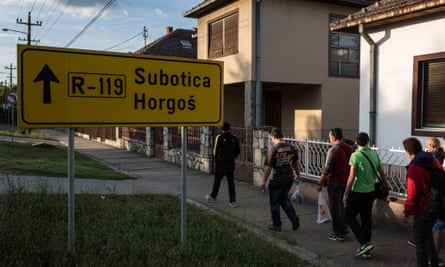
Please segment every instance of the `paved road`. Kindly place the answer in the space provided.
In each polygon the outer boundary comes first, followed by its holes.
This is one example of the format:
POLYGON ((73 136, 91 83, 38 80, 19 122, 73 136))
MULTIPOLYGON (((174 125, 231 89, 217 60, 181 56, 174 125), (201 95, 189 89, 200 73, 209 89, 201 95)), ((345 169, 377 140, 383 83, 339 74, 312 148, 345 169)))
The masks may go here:
MULTIPOLYGON (((236 182, 238 208, 233 209, 227 206, 228 198, 227 185, 224 178, 217 203, 207 203, 203 196, 210 191, 214 176, 193 170, 187 168, 186 175, 186 190, 188 202, 205 208, 209 208, 259 234, 267 240, 276 244, 294 253, 299 257, 319 266, 415 266, 415 249, 407 244, 407 239, 411 238, 411 230, 408 225, 404 227, 389 225, 378 220, 374 220, 373 234, 372 242, 376 248, 372 251, 373 258, 369 259, 359 259, 354 256, 358 244, 352 233, 346 236, 345 241, 331 241, 327 237, 331 230, 331 223, 317 224, 317 204, 308 198, 301 204, 294 204, 301 221, 301 228, 297 231, 292 231, 290 222, 283 216, 282 233, 273 233, 265 229, 271 222, 268 204, 268 195, 257 188, 245 183, 236 182)), ((106 181, 90 179, 75 179, 76 192, 91 192, 101 194, 118 194, 163 193, 181 196, 181 167, 156 158, 149 158, 145 156, 121 150, 99 143, 76 137, 74 142, 76 150, 104 163, 111 167, 138 178, 134 180, 114 181, 106 181)), ((37 189, 43 185, 48 187, 57 192, 66 192, 67 184, 67 178, 36 177, 30 176, 13 177, 2 175, 0 182, 0 190, 5 190, 10 183, 19 183, 28 187, 37 189)), ((48 134, 54 136, 62 144, 68 144, 66 131, 44 130, 48 134)), ((382 202, 376 206, 377 212, 384 211, 386 203, 382 202)), ((383 216, 397 216, 394 214, 386 214, 383 216)), ((19 137, 15 141, 22 141, 19 137)), ((37 142, 40 140, 31 140, 37 142)))

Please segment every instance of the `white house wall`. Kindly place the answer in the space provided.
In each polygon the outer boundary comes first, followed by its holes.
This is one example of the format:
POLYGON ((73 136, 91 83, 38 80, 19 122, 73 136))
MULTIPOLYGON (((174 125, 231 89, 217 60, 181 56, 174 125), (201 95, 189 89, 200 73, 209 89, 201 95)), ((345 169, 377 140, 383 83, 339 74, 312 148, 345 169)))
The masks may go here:
MULTIPOLYGON (((376 73, 377 77, 376 133, 376 145, 381 148, 402 147, 402 140, 411 135, 413 72, 413 57, 415 56, 445 51, 445 36, 443 32, 445 24, 445 18, 436 19, 434 20, 387 27, 386 36, 384 31, 377 31, 368 35, 377 43, 382 40, 377 49, 378 56, 376 73)), ((361 44, 361 70, 359 130, 369 132, 369 79, 370 75, 369 46, 362 37, 361 44)), ((425 138, 421 138, 423 144, 425 138)))

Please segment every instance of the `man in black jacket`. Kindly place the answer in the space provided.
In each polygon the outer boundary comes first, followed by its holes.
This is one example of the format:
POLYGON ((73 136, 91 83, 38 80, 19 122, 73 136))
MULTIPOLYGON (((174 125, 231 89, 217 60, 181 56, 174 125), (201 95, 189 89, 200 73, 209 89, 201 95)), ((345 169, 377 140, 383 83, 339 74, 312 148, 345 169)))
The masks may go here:
POLYGON ((213 186, 210 194, 205 195, 206 200, 213 203, 216 202, 216 198, 218 194, 220 185, 223 178, 225 175, 227 178, 229 194, 229 201, 228 205, 233 208, 237 207, 236 202, 236 196, 234 180, 235 158, 239 155, 240 151, 239 141, 237 137, 233 135, 230 131, 230 125, 228 122, 224 122, 223 126, 221 127, 222 133, 216 137, 213 150, 213 154, 215 161, 215 173, 213 186))

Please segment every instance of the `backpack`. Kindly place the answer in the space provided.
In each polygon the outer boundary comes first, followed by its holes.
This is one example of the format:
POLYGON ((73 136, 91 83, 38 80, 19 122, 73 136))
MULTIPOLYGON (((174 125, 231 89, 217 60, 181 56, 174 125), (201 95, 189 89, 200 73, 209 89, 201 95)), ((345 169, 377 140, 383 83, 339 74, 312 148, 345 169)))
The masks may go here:
POLYGON ((438 217, 445 217, 445 171, 442 169, 429 169, 430 173, 430 186, 431 194, 429 198, 427 198, 428 203, 430 207, 438 217))
POLYGON ((230 133, 223 133, 225 134, 218 135, 216 141, 217 147, 217 151, 215 151, 215 155, 216 159, 221 160, 232 160, 240 153, 240 149, 239 142, 237 138, 237 137, 230 133))

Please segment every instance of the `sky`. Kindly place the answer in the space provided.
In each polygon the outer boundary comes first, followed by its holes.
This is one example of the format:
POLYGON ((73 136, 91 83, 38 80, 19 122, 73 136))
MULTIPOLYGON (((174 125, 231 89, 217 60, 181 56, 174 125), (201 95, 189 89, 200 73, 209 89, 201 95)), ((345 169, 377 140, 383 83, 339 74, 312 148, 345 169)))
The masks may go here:
MULTIPOLYGON (((31 26, 31 40, 38 40, 31 45, 95 50, 126 53, 135 51, 164 35, 167 27, 190 29, 197 26, 197 19, 183 18, 183 13, 198 5, 203 0, 0 0, 0 27, 10 29, 6 31, 0 31, 0 81, 10 83, 10 67, 17 68, 17 44, 26 44, 27 25, 16 23, 21 19, 23 23, 28 23, 28 13, 31 12, 31 24, 41 24, 41 26, 31 26), (146 39, 144 37, 144 26, 148 30, 146 39), (10 30, 20 31, 24 33, 15 32, 10 30), (26 40, 21 42, 18 38, 26 40)), ((12 69, 12 83, 16 84, 17 69, 12 69)))

